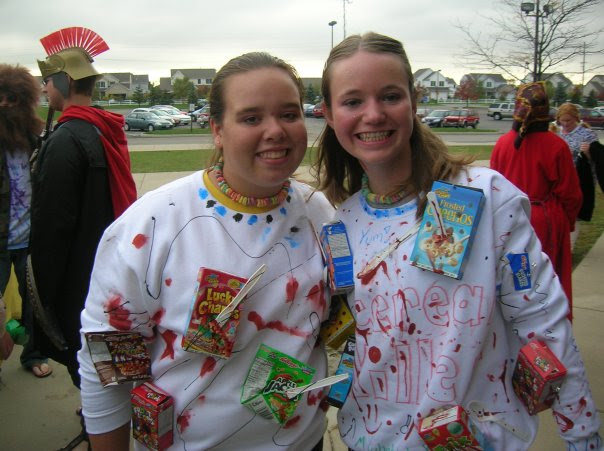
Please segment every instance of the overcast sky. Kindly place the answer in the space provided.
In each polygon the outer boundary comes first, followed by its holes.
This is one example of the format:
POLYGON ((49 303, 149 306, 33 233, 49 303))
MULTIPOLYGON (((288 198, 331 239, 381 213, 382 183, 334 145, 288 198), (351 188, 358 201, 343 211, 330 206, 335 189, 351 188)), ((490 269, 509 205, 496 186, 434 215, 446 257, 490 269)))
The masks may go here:
MULTIPOLYGON (((179 0, 106 0, 91 2, 83 0, 0 0, 0 62, 21 64, 31 69, 33 75, 40 75, 35 59, 43 59, 46 55, 38 39, 56 30, 70 26, 82 26, 92 29, 104 38, 111 49, 95 58, 95 66, 99 72, 131 72, 135 74, 148 74, 152 83, 170 75, 170 68, 219 68, 232 57, 250 51, 265 50, 292 63, 303 77, 319 77, 331 46, 331 27, 327 24, 334 19, 337 23, 333 28, 334 43, 338 43, 344 35, 344 0, 179 0)), ((459 82, 462 75, 476 70, 463 64, 459 57, 460 49, 465 43, 464 35, 453 26, 458 22, 471 23, 477 29, 487 22, 479 16, 489 15, 500 2, 492 0, 349 0, 346 4, 346 35, 374 31, 389 35, 402 41, 409 56, 414 71, 421 68, 441 69, 443 74, 459 82)), ((566 68, 567 72, 581 72, 581 62, 577 61, 566 68)), ((604 18, 604 0, 594 16, 604 18)), ((598 62, 594 56, 588 64, 604 64, 604 56, 600 56, 598 62)), ((566 74, 577 83, 581 82, 581 75, 566 74)), ((587 73, 585 83, 595 74, 587 73)))

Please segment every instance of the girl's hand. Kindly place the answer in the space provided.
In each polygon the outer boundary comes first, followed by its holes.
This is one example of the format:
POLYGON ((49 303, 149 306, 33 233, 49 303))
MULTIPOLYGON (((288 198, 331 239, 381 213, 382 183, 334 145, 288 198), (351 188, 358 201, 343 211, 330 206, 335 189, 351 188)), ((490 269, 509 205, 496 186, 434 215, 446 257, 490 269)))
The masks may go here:
POLYGON ((582 142, 579 149, 582 155, 584 155, 589 161, 590 157, 590 150, 589 152, 590 143, 588 142, 582 142))

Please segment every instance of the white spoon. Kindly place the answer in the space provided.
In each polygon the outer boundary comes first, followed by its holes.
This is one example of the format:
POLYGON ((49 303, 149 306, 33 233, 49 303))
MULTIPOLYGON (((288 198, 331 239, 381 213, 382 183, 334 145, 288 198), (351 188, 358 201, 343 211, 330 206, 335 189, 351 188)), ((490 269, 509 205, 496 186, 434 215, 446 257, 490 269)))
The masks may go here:
POLYGON ((471 416, 477 420, 483 422, 493 422, 498 424, 526 442, 530 442, 530 435, 524 430, 519 429, 511 425, 501 418, 500 414, 489 413, 487 406, 483 403, 479 401, 470 401, 467 407, 467 409, 471 416))

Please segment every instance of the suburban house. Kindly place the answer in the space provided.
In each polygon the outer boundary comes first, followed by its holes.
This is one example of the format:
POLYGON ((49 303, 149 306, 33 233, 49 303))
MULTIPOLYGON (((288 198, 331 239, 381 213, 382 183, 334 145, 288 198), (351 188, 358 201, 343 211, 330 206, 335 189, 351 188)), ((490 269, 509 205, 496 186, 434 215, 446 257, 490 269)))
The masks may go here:
MULTIPOLYGON (((561 83, 564 88, 568 93, 573 87, 573 82, 561 73, 542 73, 542 81, 550 82, 555 89, 561 83)), ((533 81, 532 73, 530 73, 521 81, 524 83, 529 83, 533 81)))
POLYGON ((474 73, 464 74, 460 81, 460 85, 470 79, 474 81, 476 85, 481 87, 484 91, 484 98, 496 99, 500 97, 499 87, 509 85, 501 74, 474 73))
MULTIPOLYGON (((414 74, 413 73, 416 86, 418 85, 426 91, 428 99, 440 101, 445 101, 453 96, 457 88, 457 85, 453 79, 442 74, 440 70, 435 71, 429 68, 418 69, 414 74)), ((426 101, 425 97, 422 101, 426 101)))
POLYGON ((590 79, 585 85, 582 92, 585 97, 589 96, 591 91, 595 91, 596 97, 599 100, 604 101, 604 75, 596 75, 590 79))
MULTIPOLYGON (((203 86, 210 86, 212 83, 216 75, 216 69, 171 69, 170 84, 173 85, 175 80, 180 79, 186 78, 193 83, 194 87, 203 86)), ((160 81, 160 87, 161 85, 161 79, 160 81)))
POLYGON ((131 73, 105 73, 100 76, 96 82, 96 86, 102 99, 110 96, 117 99, 125 99, 131 97, 138 88, 144 93, 149 92, 149 79, 148 75, 135 75, 131 73))

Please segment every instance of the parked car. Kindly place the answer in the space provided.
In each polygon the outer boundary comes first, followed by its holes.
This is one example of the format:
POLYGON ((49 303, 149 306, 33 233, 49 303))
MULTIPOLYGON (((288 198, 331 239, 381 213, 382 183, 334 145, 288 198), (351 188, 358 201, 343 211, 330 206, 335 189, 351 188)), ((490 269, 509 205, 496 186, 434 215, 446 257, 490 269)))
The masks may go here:
POLYGON ((477 113, 473 110, 465 109, 450 111, 448 115, 444 119, 442 123, 442 127, 461 127, 465 128, 469 126, 475 129, 479 123, 479 117, 477 113))
POLYGON ((420 120, 426 116, 430 113, 430 109, 428 108, 417 108, 416 115, 420 120))
POLYGON ((431 127, 441 127, 445 116, 449 115, 449 110, 432 110, 428 115, 421 119, 421 122, 431 127))
POLYGON ((126 131, 133 129, 137 129, 151 131, 162 129, 169 129, 173 128, 173 124, 166 119, 162 119, 158 116, 150 112, 132 112, 125 117, 125 123, 124 127, 126 131))
POLYGON ((324 103, 317 103, 313 108, 313 117, 317 118, 321 118, 324 117, 323 104, 324 103))
POLYGON ((152 107, 152 109, 158 109, 166 111, 169 114, 175 119, 178 119, 178 125, 189 125, 191 122, 191 118, 188 114, 183 112, 172 106, 164 105, 157 105, 152 107))
POLYGON ((207 105, 201 109, 198 115, 198 117, 196 121, 200 126, 201 128, 205 128, 209 125, 210 113, 210 107, 211 106, 207 105))
POLYGON ((604 106, 598 106, 593 108, 594 111, 598 111, 600 113, 604 114, 604 106))
POLYGON ((314 105, 312 104, 304 104, 303 107, 304 116, 307 117, 313 117, 313 113, 314 105))
POLYGON ((581 108, 583 109, 579 109, 580 117, 582 122, 588 124, 593 128, 604 128, 604 114, 594 109, 581 108))
POLYGON ((163 119, 167 120, 172 123, 173 126, 176 125, 176 120, 164 110, 148 108, 144 108, 140 107, 142 108, 136 108, 131 112, 149 112, 163 119))
POLYGON ((504 103, 495 103, 490 105, 487 111, 487 116, 491 117, 496 120, 500 120, 504 118, 512 118, 514 112, 515 106, 515 102, 506 102, 504 103))

